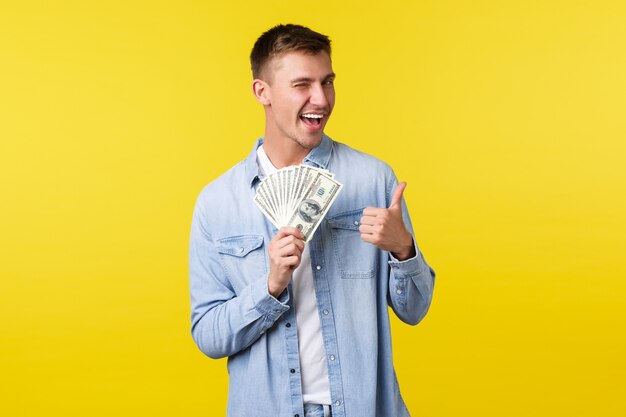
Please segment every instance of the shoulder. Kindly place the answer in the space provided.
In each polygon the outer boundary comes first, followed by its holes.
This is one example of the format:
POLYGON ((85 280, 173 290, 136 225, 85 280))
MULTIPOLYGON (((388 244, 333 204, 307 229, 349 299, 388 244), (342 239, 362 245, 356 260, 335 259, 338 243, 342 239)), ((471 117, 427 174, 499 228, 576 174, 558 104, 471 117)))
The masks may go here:
POLYGON ((203 187, 197 198, 195 208, 196 215, 200 215, 204 217, 208 212, 214 215, 225 212, 222 210, 238 198, 234 195, 245 188, 245 161, 242 161, 237 164, 203 187))
POLYGON ((392 168, 384 161, 374 156, 337 141, 333 141, 333 151, 338 159, 348 162, 353 165, 359 164, 361 166, 376 170, 378 173, 383 172, 392 172, 392 168))
POLYGON ((213 195, 224 192, 229 189, 241 187, 241 184, 245 176, 245 170, 244 161, 243 160, 225 172, 203 187, 200 193, 200 198, 209 198, 213 195))
POLYGON ((210 204, 216 200, 220 200, 235 195, 239 194, 245 189, 245 185, 250 184, 253 178, 258 172, 256 159, 258 146, 263 143, 263 139, 259 137, 256 141, 252 149, 245 158, 205 186, 201 191, 197 200, 210 204))
POLYGON ((368 178, 381 180, 390 180, 395 178, 393 170, 389 164, 382 160, 374 156, 337 141, 333 141, 333 159, 332 163, 338 169, 343 170, 347 168, 351 173, 358 173, 360 178, 368 178))
POLYGON ((208 198, 217 193, 222 193, 229 189, 240 188, 243 181, 245 181, 245 161, 241 161, 206 185, 200 192, 200 197, 208 198))

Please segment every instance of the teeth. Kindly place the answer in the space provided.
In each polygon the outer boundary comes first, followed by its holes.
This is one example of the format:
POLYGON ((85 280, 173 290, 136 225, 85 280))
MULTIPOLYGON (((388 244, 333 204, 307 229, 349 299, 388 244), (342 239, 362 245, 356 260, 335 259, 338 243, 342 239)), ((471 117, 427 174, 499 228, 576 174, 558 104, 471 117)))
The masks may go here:
POLYGON ((314 118, 319 119, 323 118, 323 115, 315 114, 303 114, 302 117, 309 118, 314 118))

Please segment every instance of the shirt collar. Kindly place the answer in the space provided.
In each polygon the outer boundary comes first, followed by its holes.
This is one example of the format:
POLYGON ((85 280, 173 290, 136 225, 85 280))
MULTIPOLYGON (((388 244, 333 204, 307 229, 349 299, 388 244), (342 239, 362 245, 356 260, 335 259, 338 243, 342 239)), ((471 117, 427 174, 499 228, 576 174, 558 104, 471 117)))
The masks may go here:
POLYGON ((329 137, 324 134, 321 141, 320 145, 315 148, 304 158, 303 163, 309 165, 314 165, 320 168, 326 169, 332 152, 333 142, 329 137))
POLYGON ((264 138, 260 137, 255 143, 251 151, 248 156, 244 162, 246 183, 250 186, 254 185, 254 182, 259 179, 260 174, 258 165, 257 160, 257 148, 263 144, 264 138))
MULTIPOLYGON (((303 161, 304 164, 316 166, 320 168, 327 169, 328 164, 332 152, 333 144, 333 140, 324 134, 320 143, 317 147, 310 151, 303 161)), ((244 162, 246 175, 246 180, 248 185, 252 186, 259 177, 259 167, 257 161, 257 148, 263 144, 264 138, 262 137, 257 140, 248 156, 244 162)))

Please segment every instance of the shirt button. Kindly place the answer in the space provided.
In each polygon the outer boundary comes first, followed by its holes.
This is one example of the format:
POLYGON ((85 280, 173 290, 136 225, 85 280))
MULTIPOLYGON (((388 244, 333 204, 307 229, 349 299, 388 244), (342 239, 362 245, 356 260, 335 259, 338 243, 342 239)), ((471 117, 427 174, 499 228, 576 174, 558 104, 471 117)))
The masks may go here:
POLYGON ((354 221, 354 225, 359 225, 359 222, 358 221, 354 221))
POLYGON ((336 400, 338 401, 335 401, 335 406, 340 406, 341 405, 341 401, 340 400, 336 400))
POLYGON ((296 372, 295 369, 291 368, 293 369, 290 369, 290 372, 293 374, 296 372))
POLYGON ((328 315, 329 314, 329 310, 328 309, 324 309, 323 312, 324 315, 328 315))
POLYGON ((331 361, 334 361, 335 360, 335 356, 331 354, 329 357, 331 361))
POLYGON ((291 327, 291 323, 286 323, 286 327, 289 327, 287 328, 291 327))
POLYGON ((396 292, 396 294, 401 295, 402 294, 402 290, 401 289, 397 289, 396 292))
POLYGON ((317 270, 321 270, 321 266, 319 265, 317 265, 316 268, 317 270))
POLYGON ((243 253, 244 252, 244 248, 242 247, 241 246, 238 250, 239 253, 243 253))

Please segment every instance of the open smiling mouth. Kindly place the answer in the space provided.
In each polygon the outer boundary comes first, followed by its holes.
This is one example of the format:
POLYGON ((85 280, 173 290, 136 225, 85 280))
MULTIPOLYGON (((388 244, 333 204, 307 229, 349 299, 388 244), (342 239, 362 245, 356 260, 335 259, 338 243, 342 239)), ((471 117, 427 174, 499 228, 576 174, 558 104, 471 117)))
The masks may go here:
POLYGON ((300 119, 306 124, 310 126, 319 126, 324 116, 323 114, 316 114, 306 113, 301 115, 300 114, 300 119))

